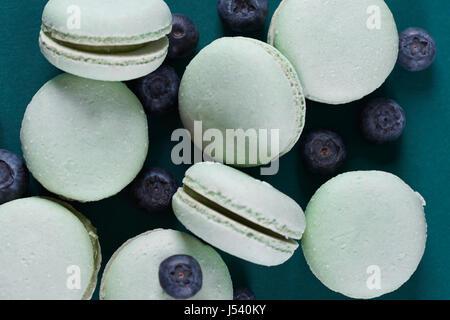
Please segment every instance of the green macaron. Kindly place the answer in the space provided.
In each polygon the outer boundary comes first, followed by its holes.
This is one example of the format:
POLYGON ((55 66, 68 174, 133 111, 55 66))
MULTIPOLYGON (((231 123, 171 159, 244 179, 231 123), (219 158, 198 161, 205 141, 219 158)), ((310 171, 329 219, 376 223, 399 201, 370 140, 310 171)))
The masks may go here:
POLYGON ((11 201, 0 206, 0 288, 0 300, 71 300, 90 299, 96 286, 98 272, 101 260, 101 252, 95 229, 85 217, 65 203, 47 198, 32 197, 11 201))
POLYGON ((228 253, 254 263, 269 266, 281 264, 290 258, 299 245, 295 240, 301 239, 305 226, 305 218, 302 210, 296 202, 270 185, 245 174, 238 170, 219 163, 205 162, 195 164, 186 171, 183 181, 183 187, 178 189, 173 198, 172 205, 176 216, 185 227, 203 240, 228 253))
POLYGON ((94 1, 86 0, 50 0, 45 7, 42 18, 42 25, 39 40, 41 51, 48 61, 61 70, 80 76, 97 80, 112 81, 123 81, 138 78, 150 73, 158 68, 165 59, 168 49, 168 41, 166 34, 170 33, 172 25, 172 18, 170 10, 165 2, 161 0, 133 0, 121 1, 99 0, 94 1))
POLYGON ((193 257, 200 265, 202 276, 202 282, 201 289, 190 299, 197 300, 231 300, 233 296, 233 287, 228 269, 220 256, 214 249, 198 240, 192 236, 182 232, 171 230, 156 229, 142 234, 125 242, 114 254, 106 266, 101 282, 100 299, 107 300, 173 300, 161 286, 159 278, 159 269, 162 262, 173 255, 187 255, 193 257))
POLYGON ((357 171, 342 174, 330 180, 318 189, 307 206, 306 213, 307 226, 302 241, 302 247, 306 260, 312 271, 323 284, 332 290, 354 298, 373 298, 396 290, 410 278, 417 268, 425 250, 427 227, 424 212, 425 200, 398 177, 389 173, 378 171, 357 171))
POLYGON ((306 97, 315 101, 331 104, 341 104, 357 100, 369 94, 382 85, 395 66, 398 52, 398 34, 395 22, 391 12, 383 0, 283 0, 273 17, 269 31, 268 42, 273 45, 289 59, 296 69, 300 78, 306 97))
POLYGON ((278 50, 260 41, 242 37, 227 37, 216 40, 201 51, 189 64, 183 76, 179 91, 179 112, 185 128, 189 130, 196 146, 204 149, 205 154, 217 161, 238 166, 254 166, 267 163, 276 159, 290 150, 300 137, 305 122, 305 102, 298 76, 290 63, 278 50), (207 136, 207 132, 221 136, 215 140, 218 148, 209 148, 211 142, 199 135, 195 127, 196 122, 201 125, 202 132, 207 136), (227 132, 236 133, 239 128, 248 136, 240 135, 244 139, 241 148, 237 139, 227 137, 227 132))
POLYGON ((85 202, 99 200, 114 195, 120 191, 134 179, 143 166, 148 150, 148 128, 146 115, 141 104, 135 95, 121 82, 106 82, 87 79, 68 74, 62 74, 47 82, 35 95, 27 108, 23 119, 21 133, 22 150, 27 166, 33 175, 46 189, 65 198, 85 202))

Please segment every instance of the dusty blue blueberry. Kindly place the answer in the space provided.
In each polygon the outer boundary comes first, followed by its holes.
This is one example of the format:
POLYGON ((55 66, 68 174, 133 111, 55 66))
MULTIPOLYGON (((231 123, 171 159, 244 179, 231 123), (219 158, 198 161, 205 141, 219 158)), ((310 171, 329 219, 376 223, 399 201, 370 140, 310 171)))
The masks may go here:
POLYGON ((141 102, 147 114, 156 115, 161 115, 169 113, 176 109, 178 105, 178 95, 180 80, 174 69, 168 65, 162 65, 155 71, 144 77, 128 82, 127 84, 130 88, 137 96, 141 102))
POLYGON ((227 26, 232 30, 239 33, 247 33, 255 31, 263 27, 268 15, 268 0, 218 0, 218 12, 221 19, 224 23, 227 26))
POLYGON ((13 200, 17 199, 23 196, 26 192, 29 181, 29 173, 27 169, 23 160, 13 153, 9 151, 4 149, 0 149, 0 204, 13 200))
POLYGON ((139 206, 151 213, 163 211, 170 208, 171 206, 172 197, 178 188, 177 182, 172 174, 165 170, 160 168, 150 168, 152 169, 142 171, 130 185, 131 194, 139 206))
POLYGON ((346 160, 346 148, 343 139, 336 133, 332 131, 319 129, 308 132, 302 139, 301 144, 301 152, 303 161, 307 169, 312 172, 325 175, 334 173, 337 169, 346 160))
POLYGON ((201 268, 198 262, 192 256, 186 255, 175 255, 168 258, 161 263, 159 269, 159 277, 160 285, 167 294, 176 299, 187 299, 192 297, 199 292, 202 286, 202 281, 203 277, 201 268))
POLYGON ((429 67, 435 59, 436 55, 436 44, 434 38, 424 29, 415 27, 411 27, 403 31, 399 36, 399 52, 398 61, 401 66, 410 71, 420 71, 429 67))
POLYGON ((187 56, 192 53, 197 46, 199 39, 199 32, 197 27, 193 21, 186 16, 181 14, 172 14, 172 31, 168 36, 169 42, 168 57, 171 59, 182 58, 187 56))
POLYGON ((239 288, 235 288, 233 294, 233 300, 255 300, 255 296, 253 292, 250 289, 242 287, 237 287, 239 288))
POLYGON ((361 130, 364 137, 369 141, 377 144, 381 144, 397 140, 401 135, 406 125, 405 113, 402 107, 394 100, 385 98, 377 98, 369 102, 363 110, 361 114, 361 130))

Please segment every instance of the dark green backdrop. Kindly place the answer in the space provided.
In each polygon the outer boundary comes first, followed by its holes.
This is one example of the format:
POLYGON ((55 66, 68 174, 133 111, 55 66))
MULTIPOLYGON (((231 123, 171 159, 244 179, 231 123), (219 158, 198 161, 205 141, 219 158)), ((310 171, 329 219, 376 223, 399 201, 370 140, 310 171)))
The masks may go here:
MULTIPOLYGON (((450 299, 450 243, 449 148, 450 102, 449 83, 450 45, 449 30, 450 0, 388 0, 400 31, 410 26, 421 26, 435 36, 438 47, 437 59, 431 69, 418 73, 410 73, 397 66, 382 88, 370 96, 386 96, 396 100, 406 109, 407 127, 401 140, 388 146, 373 146, 362 140, 357 129, 357 114, 365 100, 338 107, 308 102, 306 128, 324 127, 337 131, 345 139, 348 149, 348 160, 341 171, 364 169, 386 170, 398 175, 423 195, 427 202, 426 211, 428 226, 428 239, 425 255, 417 271, 409 281, 397 291, 383 297, 387 299, 450 299)), ((46 0, 0 0, 1 37, 0 48, 0 104, 0 147, 21 154, 19 135, 22 117, 27 105, 35 93, 42 85, 60 72, 46 61, 40 53, 38 43, 41 13, 46 0)), ((300 248, 289 261, 281 266, 269 268, 251 264, 221 252, 237 285, 249 286, 259 299, 340 299, 345 297, 327 290, 309 271, 300 248)), ((172 228, 184 230, 171 212, 155 215, 150 215, 138 209, 123 191, 120 195, 98 202, 89 204, 74 203, 75 207, 85 214, 97 228, 101 243, 104 266, 114 251, 126 240, 147 230, 155 228, 172 228)), ((295 199, 304 209, 313 192, 327 179, 312 175, 305 171, 300 161, 297 145, 292 151, 281 159, 279 175, 262 178, 295 199)), ((200 29, 199 50, 217 38, 231 33, 223 29, 216 11, 216 0, 166 0, 174 13, 182 13, 191 17, 200 29)), ((180 126, 178 115, 162 118, 150 118, 150 151, 146 166, 159 166, 173 172, 180 183, 187 166, 173 166, 170 160, 170 152, 174 144, 170 140, 171 131, 180 126)), ((49 194, 33 180, 30 189, 30 195, 49 194)), ((175 63, 180 76, 188 60, 175 63)), ((269 0, 271 15, 278 4, 279 0, 269 0)), ((253 36, 265 40, 265 31, 253 36)), ((258 176, 259 169, 247 170, 253 175, 258 176)), ((98 289, 94 297, 98 297, 98 289)))

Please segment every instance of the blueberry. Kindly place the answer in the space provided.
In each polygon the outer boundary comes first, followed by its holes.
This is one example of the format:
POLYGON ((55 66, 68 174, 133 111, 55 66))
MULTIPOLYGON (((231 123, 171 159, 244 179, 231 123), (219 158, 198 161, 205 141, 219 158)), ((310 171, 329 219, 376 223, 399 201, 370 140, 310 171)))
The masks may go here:
POLYGON ((159 212, 170 208, 173 194, 177 191, 178 185, 172 174, 161 168, 154 168, 144 171, 142 171, 132 183, 130 186, 131 194, 139 206, 149 212, 159 212))
POLYGON ((374 143, 381 144, 393 141, 400 137, 406 125, 405 112, 399 104, 393 100, 384 98, 377 98, 369 102, 363 110, 361 114, 361 121, 360 125, 363 136, 369 141, 374 143))
POLYGON ((227 26, 232 30, 239 33, 247 33, 255 31, 263 27, 268 15, 268 0, 218 0, 218 12, 220 17, 226 26, 227 26))
POLYGON ((198 262, 192 256, 186 255, 174 255, 161 262, 159 269, 159 281, 162 288, 167 294, 176 299, 187 299, 192 297, 199 292, 202 286, 202 271, 198 262))
POLYGON ((172 14, 172 30, 168 37, 169 41, 168 57, 171 59, 182 58, 187 56, 194 51, 198 43, 199 39, 199 32, 197 27, 194 22, 185 15, 177 14, 172 14))
POLYGON ((166 114, 176 109, 178 105, 178 95, 180 80, 174 69, 167 65, 163 65, 152 73, 144 77, 135 80, 127 84, 135 93, 143 105, 147 114, 154 114, 159 115, 166 114))
POLYGON ((255 300, 255 296, 253 292, 250 289, 241 287, 239 288, 235 288, 233 294, 233 300, 255 300))
POLYGON ((399 36, 399 52, 398 61, 401 66, 410 71, 420 71, 429 67, 434 61, 436 54, 436 44, 434 38, 425 30, 414 26, 403 31, 399 36))
POLYGON ((318 129, 308 133, 302 138, 301 151, 304 164, 311 172, 325 175, 334 173, 337 169, 343 163, 346 158, 346 148, 342 139, 337 133, 327 130, 318 129))
POLYGON ((17 199, 21 197, 25 194, 29 181, 29 173, 27 169, 23 160, 13 153, 7 150, 0 149, 0 204, 13 200, 17 199))

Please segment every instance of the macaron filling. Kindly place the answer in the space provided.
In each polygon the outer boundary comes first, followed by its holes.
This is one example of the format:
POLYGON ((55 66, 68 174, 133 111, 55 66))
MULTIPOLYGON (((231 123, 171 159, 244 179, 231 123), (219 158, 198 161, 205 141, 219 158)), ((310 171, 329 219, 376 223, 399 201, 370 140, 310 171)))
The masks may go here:
POLYGON ((162 58, 167 54, 168 46, 168 38, 164 37, 158 40, 142 44, 111 46, 98 46, 70 43, 52 38, 48 33, 41 31, 40 36, 40 44, 47 50, 57 55, 60 55, 71 60, 83 61, 96 64, 105 65, 123 66, 145 64, 162 58))
POLYGON ((184 193, 195 201, 207 207, 221 215, 232 220, 237 223, 245 226, 251 229, 270 237, 296 244, 296 242, 281 234, 273 231, 263 226, 251 221, 232 211, 222 206, 210 199, 204 196, 185 185, 183 185, 182 189, 184 193))
POLYGON ((42 38, 44 34, 46 39, 50 39, 55 43, 68 48, 87 53, 100 53, 109 54, 131 52, 138 50, 144 47, 152 46, 165 39, 167 43, 166 35, 170 33, 173 25, 170 23, 156 30, 141 34, 133 35, 102 36, 93 34, 74 32, 72 33, 64 32, 51 25, 47 25, 45 18, 43 20, 40 37, 42 38))
POLYGON ((41 30, 53 39, 69 43, 75 43, 96 46, 118 46, 148 43, 154 41, 161 39, 171 32, 172 24, 167 25, 158 30, 139 35, 129 36, 111 36, 105 37, 90 35, 79 35, 81 34, 73 35, 57 30, 42 23, 41 30))
MULTIPOLYGON (((272 232, 265 233, 263 228, 254 229, 253 224, 244 219, 240 219, 234 220, 236 214, 228 215, 221 213, 225 211, 218 211, 195 199, 186 193, 184 188, 179 188, 173 199, 176 207, 175 214, 180 221, 192 232, 204 240, 221 249, 227 252, 229 251, 213 239, 207 237, 203 238, 196 225, 189 222, 192 218, 199 221, 207 221, 215 225, 223 226, 237 233, 258 244, 262 244, 275 251, 290 256, 298 247, 298 243, 293 240, 272 232)), ((263 264, 260 261, 255 263, 263 264)))
MULTIPOLYGON (((267 210, 275 212, 274 208, 269 209, 267 205, 262 208, 251 207, 249 204, 237 199, 236 194, 227 194, 222 190, 207 187, 208 182, 196 176, 195 172, 187 171, 183 181, 183 188, 191 190, 197 194, 203 199, 207 199, 215 203, 217 207, 222 208, 218 211, 223 211, 232 212, 234 216, 240 217, 231 220, 242 219, 250 223, 264 228, 270 231, 274 234, 281 235, 282 239, 301 239, 305 227, 299 222, 303 219, 294 219, 295 223, 289 220, 283 220, 277 215, 268 214, 267 210)), ((273 191, 273 188, 268 188, 262 183, 263 188, 258 191, 263 192, 263 190, 273 191)), ((230 178, 237 178, 240 176, 231 176, 235 171, 231 170, 228 174, 230 178)), ((261 185, 261 181, 255 180, 256 186, 261 185)), ((292 203, 289 198, 287 201, 292 203)), ((241 189, 238 193, 243 192, 241 189)), ((228 167, 220 166, 224 168, 228 167)))
MULTIPOLYGON (((73 43, 69 42, 52 38, 55 42, 60 44, 60 45, 68 47, 73 49, 87 52, 98 53, 115 53, 128 52, 136 50, 144 47, 147 43, 136 44, 114 45, 100 45, 102 46, 85 44, 73 43)), ((46 36, 51 38, 50 34, 44 32, 46 36)))

